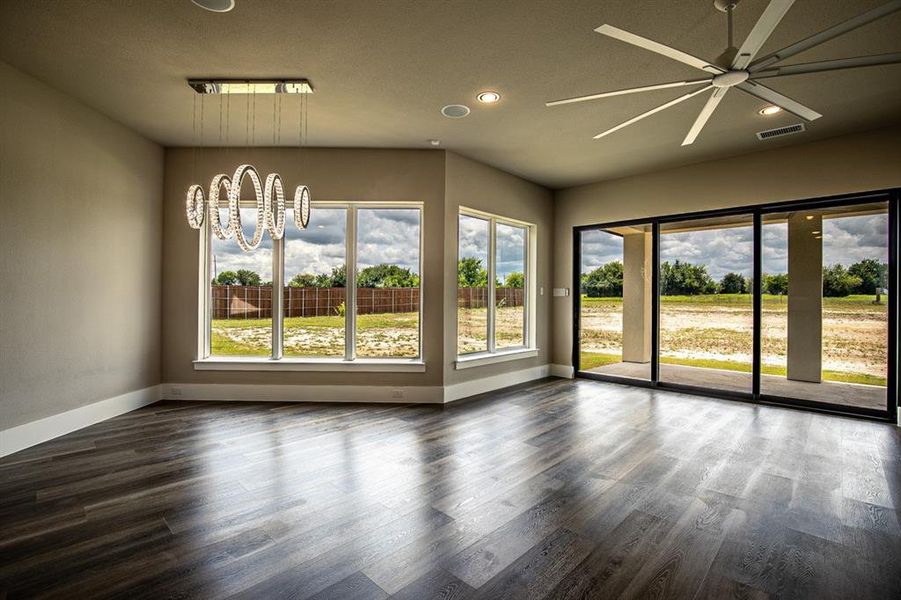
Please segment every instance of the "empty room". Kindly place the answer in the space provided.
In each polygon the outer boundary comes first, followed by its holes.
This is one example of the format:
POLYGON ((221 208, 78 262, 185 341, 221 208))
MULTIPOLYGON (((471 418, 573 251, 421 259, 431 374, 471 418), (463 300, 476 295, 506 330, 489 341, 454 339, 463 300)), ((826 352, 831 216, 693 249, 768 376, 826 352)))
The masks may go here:
POLYGON ((152 0, 0 0, 0 599, 567 599, 901 599, 901 420, 899 416, 899 241, 901 226, 901 0, 152 0))

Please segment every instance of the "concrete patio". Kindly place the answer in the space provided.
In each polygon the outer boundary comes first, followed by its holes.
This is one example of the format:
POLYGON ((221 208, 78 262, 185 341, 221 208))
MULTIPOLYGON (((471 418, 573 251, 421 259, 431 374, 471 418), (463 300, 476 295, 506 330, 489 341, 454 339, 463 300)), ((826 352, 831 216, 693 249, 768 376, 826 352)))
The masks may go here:
MULTIPOLYGON (((886 387, 837 382, 823 381, 819 383, 789 380, 784 377, 771 375, 761 375, 761 393, 774 396, 815 401, 838 405, 886 410, 886 387)), ((750 392, 752 384, 752 373, 668 364, 660 363, 659 381, 728 391, 750 392)), ((648 380, 650 376, 650 363, 620 362, 590 369, 585 372, 648 380)))

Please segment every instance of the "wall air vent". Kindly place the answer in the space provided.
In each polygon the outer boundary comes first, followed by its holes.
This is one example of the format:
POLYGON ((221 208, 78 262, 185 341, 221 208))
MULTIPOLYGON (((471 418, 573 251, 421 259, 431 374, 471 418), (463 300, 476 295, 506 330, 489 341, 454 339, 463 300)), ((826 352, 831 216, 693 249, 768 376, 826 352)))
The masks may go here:
POLYGON ((757 138, 761 141, 777 137, 780 137, 797 133, 803 132, 806 130, 803 122, 791 125, 777 128, 759 132, 756 133, 757 138))

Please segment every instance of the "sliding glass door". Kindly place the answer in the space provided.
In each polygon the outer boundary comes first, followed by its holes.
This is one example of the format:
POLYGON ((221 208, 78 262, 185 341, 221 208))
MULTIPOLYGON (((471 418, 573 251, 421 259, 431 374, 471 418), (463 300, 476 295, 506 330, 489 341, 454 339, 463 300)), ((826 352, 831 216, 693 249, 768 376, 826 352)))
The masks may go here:
POLYGON ((885 408, 888 377, 888 348, 889 202, 844 205, 770 213, 763 215, 761 394, 878 410, 885 408))
POLYGON ((662 223, 660 229, 659 298, 659 380, 694 387, 752 393, 753 313, 751 289, 753 266, 753 215, 737 215, 662 223))
POLYGON ((775 204, 575 228, 574 361, 580 376, 736 398, 774 402, 894 419, 897 412, 898 242, 898 191, 857 196, 775 204))
POLYGON ((630 379, 651 380, 652 274, 652 229, 650 224, 637 224, 623 227, 590 229, 581 232, 579 240, 580 260, 579 368, 585 371, 630 379))

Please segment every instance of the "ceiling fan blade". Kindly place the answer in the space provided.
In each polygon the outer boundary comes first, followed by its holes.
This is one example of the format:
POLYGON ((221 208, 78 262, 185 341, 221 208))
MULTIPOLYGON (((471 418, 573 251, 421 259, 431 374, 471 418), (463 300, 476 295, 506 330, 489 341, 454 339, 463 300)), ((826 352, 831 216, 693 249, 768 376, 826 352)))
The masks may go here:
POLYGON ((739 89, 752 96, 770 103, 779 107, 808 121, 813 121, 823 116, 821 114, 761 84, 751 81, 746 81, 735 86, 739 89))
POLYGON ((605 24, 595 29, 598 33, 632 44, 702 70, 715 74, 724 73, 723 69, 706 61, 670 47, 612 26, 605 24))
POLYGON ((771 0, 761 16, 739 49, 732 64, 732 70, 744 70, 750 63, 773 32, 795 0, 771 0))
POLYGON ((710 89, 714 86, 711 85, 684 95, 663 104, 628 120, 614 127, 594 136, 594 139, 598 139, 617 131, 645 118, 691 98, 710 89))
POLYGON ((790 65, 780 66, 758 71, 751 75, 752 80, 792 75, 874 66, 887 65, 901 63, 901 52, 884 54, 822 61, 790 65))
POLYGON ((771 65, 826 42, 836 37, 872 22, 901 9, 901 0, 892 0, 887 3, 836 25, 752 62, 747 68, 751 73, 759 71, 771 65))
POLYGON ((576 97, 552 101, 545 104, 548 107, 587 101, 609 97, 662 89, 695 85, 711 82, 711 78, 704 78, 702 79, 690 80, 652 85, 618 90, 576 97))
POLYGON ((713 93, 704 106, 681 145, 685 146, 693 143, 715 110, 722 99, 725 95, 729 88, 716 88, 713 93))

